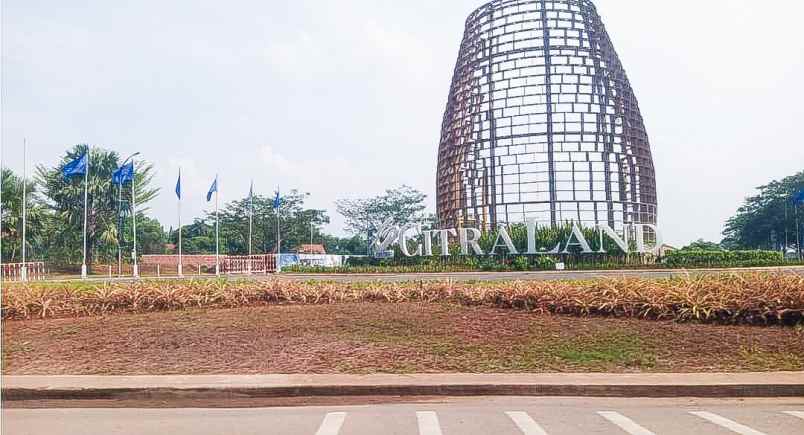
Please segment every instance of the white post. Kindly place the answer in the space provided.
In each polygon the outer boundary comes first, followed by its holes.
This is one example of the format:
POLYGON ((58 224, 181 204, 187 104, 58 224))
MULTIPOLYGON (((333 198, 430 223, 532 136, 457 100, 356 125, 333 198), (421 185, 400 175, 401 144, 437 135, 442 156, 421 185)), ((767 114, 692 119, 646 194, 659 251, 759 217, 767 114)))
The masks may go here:
POLYGON ((249 224, 248 247, 248 259, 247 272, 250 276, 252 272, 252 241, 253 219, 253 179, 252 181, 250 190, 249 207, 250 207, 249 214, 249 224))
MULTIPOLYGON (((182 249, 182 239, 181 206, 181 194, 178 199, 178 219, 179 223, 178 232, 178 275, 181 279, 183 276, 183 272, 182 249)), ((179 170, 179 180, 181 180, 181 167, 179 170)))
POLYGON ((277 227, 277 245, 276 268, 276 273, 281 272, 281 245, 280 222, 280 217, 279 210, 278 206, 275 210, 276 215, 277 227))
POLYGON ((804 260, 804 257, 802 249, 801 226, 800 224, 798 210, 800 206, 797 201, 794 205, 795 218, 796 232, 796 245, 798 253, 798 260, 804 260))
POLYGON ((83 257, 81 273, 82 279, 86 279, 88 275, 87 264, 87 229, 88 207, 88 176, 90 169, 90 146, 87 146, 86 156, 87 160, 85 171, 85 185, 84 200, 85 204, 84 209, 83 241, 83 257))
POLYGON ((215 228, 216 250, 216 276, 220 276, 220 267, 219 244, 219 191, 220 187, 218 183, 218 177, 216 174, 215 205, 215 213, 216 221, 215 228))
POLYGON ((122 204, 122 182, 118 186, 118 210, 117 223, 121 228, 118 228, 118 276, 122 278, 122 237, 123 233, 122 229, 122 212, 121 208, 122 204))
POLYGON ((134 166, 135 162, 134 158, 132 158, 132 177, 131 184, 132 206, 132 214, 133 236, 133 249, 132 253, 133 259, 133 277, 138 279, 139 275, 139 271, 137 255, 137 238, 136 215, 136 199, 135 188, 136 170, 134 166))
POLYGON ((23 175, 22 182, 23 186, 22 205, 22 243, 21 252, 22 258, 21 281, 26 282, 28 279, 26 248, 27 236, 27 139, 24 139, 23 152, 23 175))

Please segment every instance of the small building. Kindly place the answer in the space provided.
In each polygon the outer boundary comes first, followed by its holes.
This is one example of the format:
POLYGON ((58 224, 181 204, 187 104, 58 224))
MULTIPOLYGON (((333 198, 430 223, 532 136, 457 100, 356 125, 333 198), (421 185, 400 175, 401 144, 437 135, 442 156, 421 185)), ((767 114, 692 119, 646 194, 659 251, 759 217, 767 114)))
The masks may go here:
POLYGON ((318 244, 306 244, 300 246, 297 251, 298 254, 311 255, 327 255, 324 245, 318 244))
POLYGON ((660 247, 659 252, 659 257, 665 257, 668 253, 679 250, 677 248, 667 244, 664 244, 660 247))

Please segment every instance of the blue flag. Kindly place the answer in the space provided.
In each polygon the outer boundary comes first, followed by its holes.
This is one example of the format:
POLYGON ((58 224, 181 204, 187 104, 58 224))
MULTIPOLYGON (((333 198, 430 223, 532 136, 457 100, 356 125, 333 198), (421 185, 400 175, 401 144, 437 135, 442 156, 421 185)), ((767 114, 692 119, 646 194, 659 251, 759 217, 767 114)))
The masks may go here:
POLYGON ((218 192, 218 180, 217 175, 207 195, 207 202, 211 201, 213 194, 218 192))
POLYGON ((133 162, 131 162, 122 166, 116 170, 113 174, 112 184, 116 185, 122 185, 126 183, 134 180, 134 166, 133 162))
POLYGON ((175 190, 176 195, 178 199, 181 199, 182 197, 181 191, 182 193, 181 186, 181 172, 180 170, 176 185, 175 190))
POLYGON ((73 177, 79 175, 85 175, 87 171, 88 161, 88 156, 86 152, 83 155, 64 166, 63 171, 63 176, 65 181, 69 181, 73 177))
POLYGON ((274 209, 278 209, 281 203, 281 199, 279 190, 277 190, 276 193, 276 195, 274 199, 273 204, 274 209))
POLYGON ((796 205, 804 205, 804 189, 803 189, 799 191, 797 195, 795 195, 793 199, 793 203, 796 205))

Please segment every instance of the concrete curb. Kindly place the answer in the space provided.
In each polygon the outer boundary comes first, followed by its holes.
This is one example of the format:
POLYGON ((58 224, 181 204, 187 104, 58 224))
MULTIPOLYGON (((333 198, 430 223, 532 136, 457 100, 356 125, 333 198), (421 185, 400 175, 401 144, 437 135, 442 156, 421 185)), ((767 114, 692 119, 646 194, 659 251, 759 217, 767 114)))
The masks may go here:
POLYGON ((355 396, 511 396, 568 397, 634 397, 657 398, 691 397, 706 398, 749 398, 804 397, 804 373, 778 373, 772 374, 610 375, 422 375, 400 376, 386 375, 364 376, 303 376, 173 377, 4 377, 3 401, 50 400, 190 400, 211 399, 215 400, 355 396))
POLYGON ((317 387, 235 388, 201 389, 176 389, 164 388, 118 389, 48 390, 3 389, 3 401, 62 400, 152 400, 253 399, 312 397, 377 396, 446 396, 459 397, 482 396, 583 397, 620 397, 663 398, 685 397, 708 398, 759 398, 804 397, 804 385, 739 385, 717 386, 609 386, 591 385, 585 386, 525 385, 395 386, 362 387, 336 385, 317 387))

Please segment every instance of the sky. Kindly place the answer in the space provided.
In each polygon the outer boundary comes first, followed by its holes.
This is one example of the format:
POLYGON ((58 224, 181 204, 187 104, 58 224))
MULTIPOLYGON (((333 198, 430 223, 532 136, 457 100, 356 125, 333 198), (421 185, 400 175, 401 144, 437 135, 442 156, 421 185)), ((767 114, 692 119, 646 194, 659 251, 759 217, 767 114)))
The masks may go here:
MULTIPOLYGON (((310 193, 307 205, 328 210, 332 221, 327 230, 342 235, 344 225, 334 206, 335 199, 367 197, 406 183, 428 194, 428 206, 435 211, 435 172, 441 122, 466 17, 483 2, 474 0, 214 0, 2 0, 2 164, 21 173, 23 138, 29 142, 29 165, 54 165, 68 147, 82 142, 117 150, 124 156, 136 151, 155 165, 161 194, 149 207, 166 228, 178 222, 173 188, 180 166, 183 174, 185 222, 210 208, 203 197, 216 174, 220 174, 221 202, 246 197, 252 178, 257 192, 268 196, 277 187, 310 193)), ((634 87, 650 135, 658 181, 660 226, 667 242, 680 246, 699 238, 720 241, 723 224, 756 187, 804 169, 804 86, 804 43, 799 20, 804 14, 804 3, 796 1, 599 0, 595 2, 634 87)))

